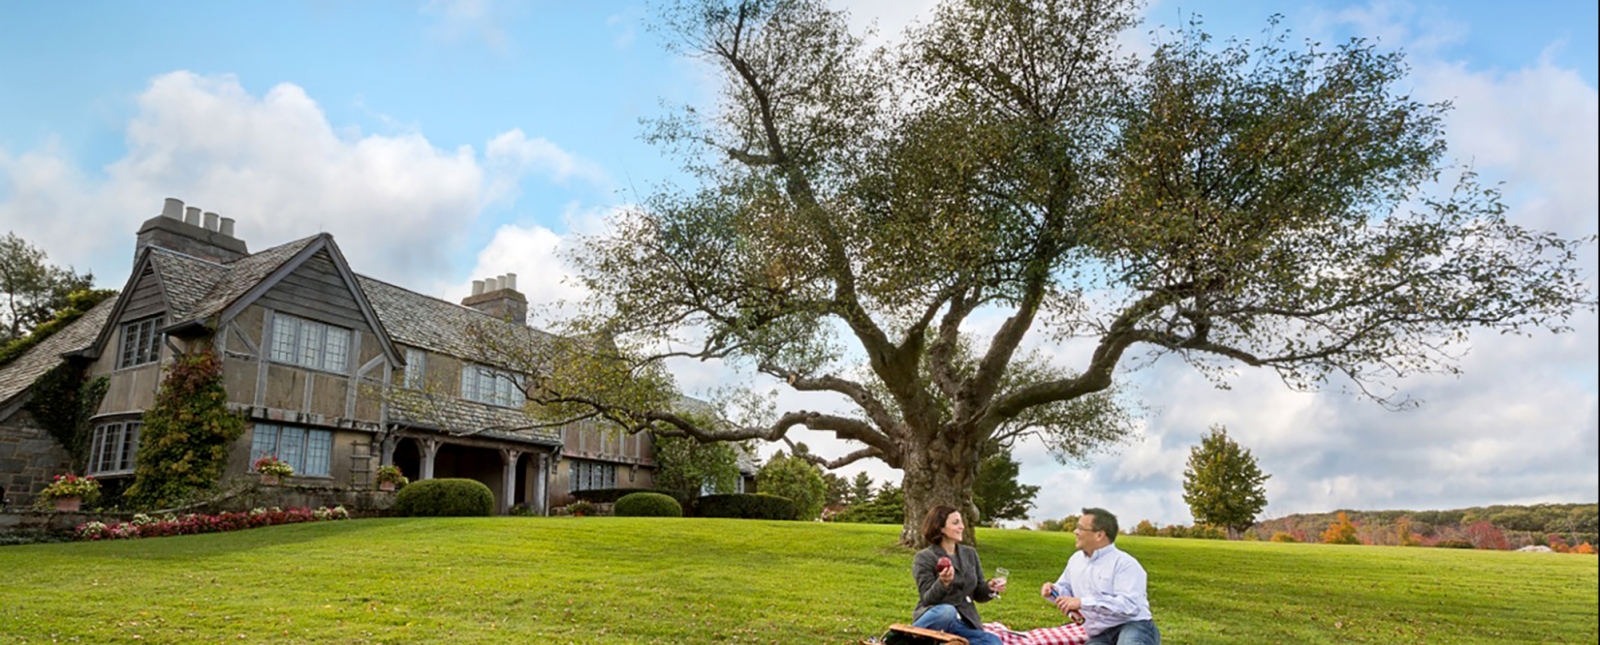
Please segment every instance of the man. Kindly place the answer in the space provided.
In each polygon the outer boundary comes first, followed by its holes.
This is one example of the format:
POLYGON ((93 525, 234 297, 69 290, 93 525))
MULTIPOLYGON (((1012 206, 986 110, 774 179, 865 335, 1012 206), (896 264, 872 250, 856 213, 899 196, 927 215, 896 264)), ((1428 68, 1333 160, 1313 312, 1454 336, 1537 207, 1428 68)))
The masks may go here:
POLYGON ((1043 584, 1040 595, 1051 600, 1066 616, 1081 615, 1089 640, 1087 645, 1160 645, 1160 635, 1154 623, 1148 602, 1146 572, 1135 558, 1117 549, 1114 543, 1118 533, 1117 518, 1103 508, 1084 508, 1075 530, 1078 552, 1073 554, 1057 582, 1043 584))

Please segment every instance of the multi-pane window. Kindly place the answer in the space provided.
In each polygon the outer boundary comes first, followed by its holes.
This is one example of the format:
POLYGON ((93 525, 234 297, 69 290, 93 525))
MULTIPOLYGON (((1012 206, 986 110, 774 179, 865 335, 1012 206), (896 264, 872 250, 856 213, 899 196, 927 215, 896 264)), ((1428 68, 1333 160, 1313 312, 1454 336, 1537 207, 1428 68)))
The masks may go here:
POLYGON ((99 476, 133 473, 141 423, 136 421, 99 424, 95 429, 91 438, 89 459, 87 463, 87 474, 99 476))
POLYGON ((613 464, 581 460, 569 460, 571 469, 568 476, 569 492, 617 487, 617 466, 613 464))
POLYGON ((405 367, 404 382, 406 388, 413 389, 420 389, 425 385, 426 353, 419 349, 407 348, 405 359, 406 363, 405 367))
POLYGON ((158 316, 124 324, 121 329, 120 350, 118 362, 118 369, 153 363, 159 358, 160 349, 157 330, 162 317, 158 316))
POLYGON ((339 373, 345 372, 351 339, 351 330, 280 313, 274 316, 271 357, 274 362, 288 363, 316 369, 339 373))
POLYGON ((520 375, 475 364, 467 363, 462 368, 461 397, 468 400, 505 407, 524 407, 526 400, 522 386, 523 380, 520 375))
POLYGON ((251 463, 263 456, 273 456, 293 467, 296 475, 316 477, 330 477, 332 454, 332 435, 330 431, 260 424, 254 426, 250 459, 251 463))

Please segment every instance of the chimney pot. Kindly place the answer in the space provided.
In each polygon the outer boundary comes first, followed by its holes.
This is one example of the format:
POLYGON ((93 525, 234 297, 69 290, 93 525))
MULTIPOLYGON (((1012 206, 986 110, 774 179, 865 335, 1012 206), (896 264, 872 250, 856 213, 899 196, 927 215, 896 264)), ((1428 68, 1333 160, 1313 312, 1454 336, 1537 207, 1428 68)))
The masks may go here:
POLYGON ((185 208, 184 215, 184 222, 198 227, 201 223, 201 208, 190 206, 185 208))
POLYGON ((475 296, 480 295, 485 292, 485 281, 480 279, 478 280, 472 280, 472 286, 471 295, 475 296))
POLYGON ((501 280, 499 276, 488 278, 488 289, 491 291, 497 291, 501 289, 501 280))
POLYGON ((226 237, 234 237, 234 229, 235 221, 233 218, 221 217, 219 224, 219 232, 226 237))
POLYGON ((513 290, 517 290, 516 281, 516 273, 507 273, 505 275, 507 283, 505 288, 513 290))
POLYGON ((215 232, 219 231, 219 220, 220 216, 214 212, 204 212, 204 227, 209 230, 215 232))
POLYGON ((161 215, 168 218, 181 220, 183 216, 184 202, 176 198, 167 197, 165 200, 162 210, 161 215))

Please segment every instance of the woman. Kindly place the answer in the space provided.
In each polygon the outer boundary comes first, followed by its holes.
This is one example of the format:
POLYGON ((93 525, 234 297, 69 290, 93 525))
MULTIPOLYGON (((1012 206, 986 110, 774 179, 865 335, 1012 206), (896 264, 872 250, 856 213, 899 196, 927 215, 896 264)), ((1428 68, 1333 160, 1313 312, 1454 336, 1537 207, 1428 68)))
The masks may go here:
POLYGON ((1004 591, 1004 583, 986 580, 975 549, 962 544, 965 528, 961 514, 950 506, 937 506, 928 513, 923 525, 923 536, 928 546, 916 554, 913 561, 912 571, 920 596, 914 615, 913 626, 942 631, 964 637, 973 645, 1001 645, 1001 640, 993 634, 984 631, 974 602, 987 602, 1004 591), (938 565, 941 558, 948 558, 950 566, 941 570, 938 565))

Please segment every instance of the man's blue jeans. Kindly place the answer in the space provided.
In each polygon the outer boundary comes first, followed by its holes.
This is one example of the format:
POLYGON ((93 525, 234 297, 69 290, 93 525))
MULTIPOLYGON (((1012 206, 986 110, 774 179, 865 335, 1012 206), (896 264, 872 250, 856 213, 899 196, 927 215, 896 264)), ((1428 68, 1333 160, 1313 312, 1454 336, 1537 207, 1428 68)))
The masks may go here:
POLYGON ((1122 624, 1108 629, 1091 638, 1086 645, 1160 645, 1160 634, 1152 620, 1142 620, 1122 624))
POLYGON ((1002 641, 995 635, 967 625, 953 605, 943 604, 928 608, 912 625, 916 627, 947 632, 967 639, 971 645, 1001 645, 1002 641))

